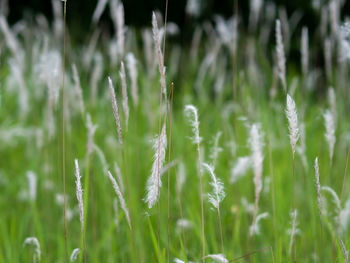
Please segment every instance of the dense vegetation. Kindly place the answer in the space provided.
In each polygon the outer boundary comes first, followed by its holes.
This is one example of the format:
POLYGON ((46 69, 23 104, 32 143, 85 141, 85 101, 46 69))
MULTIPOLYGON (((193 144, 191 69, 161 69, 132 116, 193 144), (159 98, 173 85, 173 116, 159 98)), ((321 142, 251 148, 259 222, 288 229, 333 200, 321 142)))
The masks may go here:
MULTIPOLYGON (((196 27, 191 43, 185 49, 172 38, 181 30, 158 12, 153 14, 147 27, 141 31, 125 27, 123 5, 117 0, 100 0, 92 19, 95 28, 84 45, 71 44, 69 28, 65 28, 63 6, 70 2, 52 1, 54 18, 51 26, 42 14, 9 27, 5 15, 0 16, 0 262, 64 262, 68 260, 83 262, 252 262, 348 262, 350 207, 349 184, 347 167, 350 141, 348 70, 347 63, 350 52, 350 26, 339 19, 343 1, 332 0, 329 4, 317 6, 321 17, 317 30, 313 33, 301 25, 299 13, 290 15, 270 3, 251 1, 248 31, 241 30, 239 13, 227 20, 219 16, 196 27), (103 11, 111 16, 115 31, 112 36, 100 29, 98 23, 103 11), (289 52, 292 39, 300 44, 300 68, 288 60, 298 61, 289 52)), ((194 16, 199 13, 195 5, 187 9, 188 14, 194 16)))

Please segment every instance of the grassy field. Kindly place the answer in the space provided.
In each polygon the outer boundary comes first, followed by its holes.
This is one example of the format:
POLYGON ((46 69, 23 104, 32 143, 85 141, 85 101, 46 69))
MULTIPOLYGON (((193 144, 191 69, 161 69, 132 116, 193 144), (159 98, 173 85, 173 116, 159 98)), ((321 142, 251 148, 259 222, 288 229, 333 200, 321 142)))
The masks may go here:
POLYGON ((341 27, 341 21, 327 20, 325 29, 321 21, 316 31, 302 34, 300 21, 281 19, 281 30, 276 21, 282 13, 269 13, 265 3, 259 11, 260 20, 251 22, 247 28, 234 17, 228 20, 218 17, 209 24, 198 25, 191 43, 183 47, 176 42, 177 27, 169 22, 163 50, 164 20, 158 12, 154 17, 152 37, 151 21, 143 31, 124 27, 122 3, 111 0, 111 14, 115 29, 112 37, 95 26, 85 43, 73 43, 67 27, 65 54, 63 50, 64 37, 63 2, 54 3, 54 24, 49 26, 45 18, 29 19, 10 27, 4 16, 0 17, 0 262, 67 262, 74 248, 79 248, 78 262, 348 262, 346 249, 349 245, 350 200, 347 164, 350 144, 348 55, 350 50, 348 25, 341 27), (79 205, 77 199, 75 158, 80 169, 84 212, 79 205), (114 117, 108 77, 112 80, 118 105, 119 123, 114 117), (118 197, 108 174, 109 170, 120 190, 118 197), (153 187, 154 204, 149 209, 149 187, 153 187), (317 156, 320 182, 316 183, 315 160, 317 156), (301 53, 296 54, 287 52, 300 44, 301 53), (198 110, 198 124, 194 119, 193 110, 198 110), (162 61, 167 69, 163 77, 162 71, 162 61), (123 83, 126 83, 127 98, 123 92, 123 83), (125 78, 121 65, 122 60, 125 64, 125 78), (156 20, 159 26, 159 35, 155 26, 156 20), (165 133, 158 137, 164 125, 165 133), (297 143, 293 154, 293 140, 297 143), (291 100, 287 106, 287 95, 291 100))

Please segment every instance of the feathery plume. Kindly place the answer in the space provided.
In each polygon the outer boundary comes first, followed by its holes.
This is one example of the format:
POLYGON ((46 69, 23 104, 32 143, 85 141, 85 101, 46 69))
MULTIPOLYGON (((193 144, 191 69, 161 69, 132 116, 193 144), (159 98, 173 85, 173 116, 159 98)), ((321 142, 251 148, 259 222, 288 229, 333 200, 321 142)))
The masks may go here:
POLYGON ((90 114, 88 113, 86 116, 87 121, 86 122, 87 129, 88 131, 87 148, 87 156, 91 156, 89 155, 93 152, 94 142, 93 138, 97 128, 97 125, 95 125, 92 123, 90 114))
POLYGON ((184 165, 181 161, 179 164, 177 176, 176 185, 178 192, 181 193, 183 186, 186 180, 186 173, 184 165))
POLYGON ((289 254, 291 254, 293 245, 295 239, 295 235, 298 234, 299 230, 297 227, 298 224, 297 219, 297 210, 295 210, 290 214, 292 221, 292 225, 290 230, 289 231, 290 237, 289 250, 289 254))
POLYGON ((82 90, 78 73, 77 69, 75 64, 72 65, 73 76, 75 84, 75 91, 78 98, 79 103, 79 107, 82 115, 84 115, 85 109, 84 105, 83 96, 82 90))
POLYGON ((95 144, 93 144, 93 149, 96 153, 102 165, 104 172, 107 172, 108 170, 108 165, 104 154, 102 150, 95 144))
POLYGON ((158 66, 160 75, 160 79, 161 87, 164 97, 167 98, 166 86, 165 73, 164 61, 160 42, 161 42, 160 35, 158 27, 157 20, 155 13, 153 11, 152 16, 152 25, 154 44, 155 42, 156 55, 158 62, 158 66))
POLYGON ((123 143, 122 138, 122 133, 120 119, 118 110, 118 106, 116 97, 113 84, 111 79, 112 78, 108 77, 109 86, 110 94, 113 110, 114 115, 116 123, 118 134, 119 142, 121 145, 122 147, 123 143))
POLYGON ((258 208, 258 204, 262 188, 262 181, 263 163, 263 159, 264 159, 262 151, 263 151, 263 135, 260 130, 258 125, 257 124, 253 124, 250 129, 249 143, 251 151, 251 159, 253 167, 254 177, 255 195, 256 215, 258 208))
POLYGON ((252 161, 251 156, 244 156, 246 157, 242 157, 238 158, 236 162, 231 171, 231 175, 230 182, 232 184, 236 182, 242 177, 243 177, 248 170, 251 166, 252 165, 252 161))
POLYGON ((309 44, 308 29, 307 27, 303 27, 302 29, 301 44, 302 70, 303 75, 306 76, 308 72, 309 51, 309 44))
POLYGON ((349 253, 346 249, 344 244, 342 240, 340 240, 340 244, 344 258, 346 263, 349 263, 349 253))
POLYGON ((41 254, 40 244, 37 238, 35 237, 27 237, 24 242, 23 245, 24 246, 29 245, 34 246, 35 250, 35 252, 33 256, 33 263, 40 262, 41 254))
POLYGON ((79 160, 75 159, 75 168, 76 186, 76 195, 78 202, 80 215, 81 229, 84 236, 84 212, 83 199, 82 192, 83 194, 81 183, 81 179, 79 166, 78 161, 79 160))
POLYGON ((339 233, 347 231, 348 226, 350 217, 350 200, 347 200, 343 209, 340 211, 339 216, 339 222, 340 226, 339 233))
POLYGON ((224 263, 228 263, 229 262, 225 257, 223 254, 209 254, 211 255, 207 255, 206 258, 210 258, 216 262, 224 263))
POLYGON ((185 112, 188 114, 189 118, 192 114, 193 116, 192 120, 191 118, 191 123, 193 134, 194 134, 193 141, 195 144, 199 145, 202 139, 199 135, 199 126, 198 115, 198 111, 196 107, 192 105, 186 105, 185 108, 185 112))
POLYGON ((195 106, 191 105, 186 105, 185 108, 185 112, 188 116, 190 119, 191 124, 193 133, 194 134, 193 138, 193 142, 197 145, 198 163, 199 186, 199 190, 201 205, 201 212, 202 244, 202 252, 203 262, 205 262, 205 232, 204 211, 203 192, 202 177, 201 156, 200 145, 201 139, 199 135, 199 125, 197 108, 195 106))
POLYGON ((102 76, 103 70, 103 59, 101 53, 97 52, 99 53, 94 54, 93 58, 94 64, 92 71, 90 80, 91 86, 91 98, 94 105, 95 105, 97 97, 98 86, 98 82, 99 82, 102 76))
POLYGON ((292 147, 292 151, 293 157, 294 159, 294 156, 296 144, 299 138, 298 119, 296 106, 294 101, 290 95, 288 93, 287 96, 287 100, 286 115, 288 120, 289 126, 289 130, 290 142, 292 147))
POLYGON ((211 180, 210 185, 211 185, 213 189, 213 193, 211 194, 209 194, 209 201, 216 209, 218 208, 220 203, 224 198, 225 197, 224 186, 222 182, 219 178, 217 178, 214 172, 214 168, 208 164, 206 163, 202 163, 203 167, 208 171, 211 177, 211 180))
POLYGON ((328 90, 328 97, 330 109, 333 116, 334 123, 336 123, 336 118, 337 120, 336 114, 337 116, 336 111, 336 98, 335 91, 333 87, 330 87, 328 90))
POLYGON ((336 192, 330 187, 326 186, 322 186, 321 189, 321 191, 324 191, 329 193, 332 197, 337 209, 336 211, 341 211, 341 203, 339 198, 336 192))
POLYGON ((330 81, 332 77, 332 42, 330 38, 325 38, 324 43, 324 61, 326 74, 327 80, 329 80, 330 81))
POLYGON ((255 220, 254 225, 253 223, 250 227, 250 236, 257 235, 261 234, 260 233, 260 230, 259 223, 262 219, 266 218, 270 215, 266 212, 264 213, 262 213, 258 215, 257 216, 255 220))
POLYGON ((121 80, 122 92, 123 101, 122 104, 125 117, 126 127, 128 128, 129 113, 128 98, 126 81, 126 77, 124 64, 125 63, 121 62, 120 76, 121 80))
POLYGON ((318 157, 316 157, 315 162, 314 168, 315 168, 316 187, 317 191, 317 199, 319 211, 320 218, 322 217, 322 213, 321 200, 321 188, 319 176, 319 172, 318 157))
POLYGON ((145 200, 146 204, 147 202, 150 209, 155 204, 158 199, 160 194, 159 190, 162 185, 160 174, 161 169, 163 166, 165 159, 167 143, 166 128, 165 124, 164 123, 160 136, 160 138, 156 138, 154 139, 153 148, 155 153, 154 156, 154 161, 152 167, 152 172, 147 182, 147 194, 145 200))
POLYGON ((28 194, 29 198, 30 201, 33 202, 35 201, 37 193, 37 177, 35 173, 31 171, 28 171, 26 175, 27 177, 29 188, 28 194))
POLYGON ((93 14, 92 19, 93 23, 97 24, 102 14, 105 9, 106 5, 108 2, 108 0, 98 0, 98 2, 93 14))
POLYGON ((108 176, 117 195, 122 209, 124 212, 126 216, 127 221, 129 225, 130 230, 131 228, 131 223, 128 209, 126 205, 126 203, 118 185, 115 179, 111 173, 110 171, 107 171, 108 176))
POLYGON ((124 22, 124 8, 122 2, 120 2, 118 3, 117 14, 117 32, 118 48, 120 56, 123 57, 124 53, 124 44, 125 38, 124 33, 125 35, 124 22))
POLYGON ((72 252, 70 258, 70 262, 72 262, 76 261, 80 253, 80 249, 79 248, 75 248, 72 252))
POLYGON ((137 106, 138 104, 139 99, 138 90, 137 78, 138 74, 137 67, 136 68, 137 61, 134 55, 131 52, 126 55, 127 66, 129 74, 129 76, 131 80, 131 95, 133 100, 134 106, 137 106))
POLYGON ((114 162, 114 171, 115 169, 117 179, 122 193, 124 193, 124 184, 122 179, 122 175, 119 167, 117 163, 118 162, 114 162))
POLYGON ((117 198, 114 198, 113 201, 113 206, 115 219, 115 223, 117 230, 119 229, 119 225, 118 210, 119 210, 118 207, 118 202, 117 198))
POLYGON ((286 75, 286 61, 284 52, 284 48, 281 30, 281 24, 279 19, 277 19, 276 22, 276 36, 275 34, 276 40, 276 49, 278 65, 278 71, 279 77, 282 83, 283 88, 285 93, 287 92, 286 75))
POLYGON ((329 146, 329 156, 331 161, 332 161, 334 152, 334 147, 336 139, 335 134, 335 124, 334 120, 333 115, 328 109, 324 114, 325 125, 326 131, 325 136, 329 146))

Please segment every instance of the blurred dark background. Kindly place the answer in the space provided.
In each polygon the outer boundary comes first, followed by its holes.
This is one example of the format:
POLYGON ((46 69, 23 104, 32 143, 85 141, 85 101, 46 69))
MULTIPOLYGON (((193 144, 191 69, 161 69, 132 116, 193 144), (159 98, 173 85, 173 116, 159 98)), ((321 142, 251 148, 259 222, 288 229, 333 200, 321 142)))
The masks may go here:
MULTIPOLYGON (((234 3, 237 2, 238 10, 241 19, 240 24, 240 28, 246 28, 248 24, 250 5, 250 0, 198 0, 201 6, 200 15, 196 17, 189 17, 186 13, 186 5, 188 0, 169 0, 168 16, 168 20, 176 23, 182 30, 186 34, 181 36, 184 42, 189 37, 194 26, 200 22, 213 19, 214 15, 221 15, 228 18, 234 14, 234 3)), ((91 20, 94 10, 97 4, 97 0, 67 0, 67 21, 70 32, 74 32, 74 37, 81 39, 90 32, 93 27, 91 20)), ((341 1, 339 0, 261 0, 265 4, 269 2, 273 2, 278 10, 282 5, 286 10, 289 17, 296 11, 302 11, 302 19, 300 24, 308 26, 311 36, 320 20, 320 11, 315 8, 315 3, 320 7, 328 5, 330 1, 341 1)), ((166 0, 123 0, 125 12, 125 24, 137 27, 151 26, 151 15, 153 10, 158 10, 164 14, 166 0)), ((9 24, 13 24, 25 17, 33 17, 33 14, 42 13, 51 21, 53 16, 52 7, 52 0, 0 0, 0 1, 8 1, 9 8, 8 17, 9 24)), ((111 30, 112 26, 108 4, 99 22, 99 26, 111 30)), ((347 0, 342 10, 341 19, 343 20, 350 9, 350 1, 347 0)))
MULTIPOLYGON (((124 0, 125 15, 126 25, 143 26, 151 23, 151 14, 153 10, 158 10, 164 13, 165 7, 165 0, 124 0)), ((51 0, 7 0, 9 4, 9 14, 8 18, 10 23, 14 23, 26 15, 30 15, 34 13, 42 13, 51 20, 52 16, 51 0)), ((67 0, 68 12, 68 22, 70 26, 81 28, 83 31, 87 29, 91 23, 91 18, 98 0, 67 0)), ((304 17, 304 22, 310 26, 317 23, 316 19, 317 13, 313 7, 314 0, 263 0, 264 3, 271 2, 275 3, 276 7, 283 6, 286 8, 288 15, 297 10, 303 11, 304 17)), ((232 16, 234 8, 234 0, 199 0, 201 7, 201 12, 195 21, 201 21, 210 19, 216 14, 220 14, 226 17, 232 16)), ((186 16, 185 8, 188 0, 169 0, 168 19, 176 23, 181 27, 185 26, 186 16)), ((249 14, 249 5, 250 1, 246 0, 236 0, 238 4, 239 13, 246 24, 249 14)), ((110 23, 109 18, 109 12, 107 7, 101 19, 103 23, 110 23)), ((315 0, 321 4, 326 4, 331 1, 315 0)), ((343 11, 349 9, 350 3, 346 3, 343 11)))

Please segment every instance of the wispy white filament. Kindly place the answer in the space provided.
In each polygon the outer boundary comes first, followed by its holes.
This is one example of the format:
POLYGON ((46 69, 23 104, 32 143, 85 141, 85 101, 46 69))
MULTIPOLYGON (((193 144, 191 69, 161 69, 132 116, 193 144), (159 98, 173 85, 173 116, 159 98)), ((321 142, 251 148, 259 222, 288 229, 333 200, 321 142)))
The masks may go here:
POLYGON ((316 157, 315 162, 314 168, 315 168, 316 187, 317 191, 317 199, 319 211, 320 217, 322 216, 321 201, 321 188, 319 176, 319 172, 318 157, 316 157))
POLYGON ((251 156, 244 156, 246 157, 242 157, 238 158, 235 164, 232 169, 231 174, 230 183, 232 184, 236 182, 242 177, 243 177, 251 166, 252 165, 252 161, 251 156))
POLYGON ((28 171, 26 175, 27 177, 29 189, 28 193, 29 197, 29 200, 32 202, 34 202, 36 198, 37 190, 37 177, 35 173, 31 171, 28 171))
POLYGON ((76 196, 78 201, 80 217, 81 226, 82 234, 84 231, 84 210, 82 192, 83 194, 81 183, 81 179, 79 166, 78 161, 79 160, 75 159, 75 168, 76 186, 76 196))
POLYGON ((129 74, 129 76, 131 80, 131 95, 133 100, 134 106, 137 106, 139 101, 138 86, 137 79, 138 73, 136 63, 137 65, 137 61, 134 55, 131 52, 126 55, 127 66, 129 74))
POLYGON ((124 184, 122 179, 122 175, 119 167, 117 163, 118 162, 114 162, 114 171, 115 169, 117 179, 122 193, 124 193, 124 184))
POLYGON ((84 115, 85 109, 84 105, 83 96, 82 90, 78 73, 77 69, 75 64, 72 65, 73 76, 75 84, 75 91, 77 95, 79 103, 79 107, 82 115, 84 115))
POLYGON ((323 191, 327 192, 331 195, 336 206, 336 211, 340 211, 341 209, 341 203, 339 198, 336 192, 330 187, 326 186, 322 186, 321 189, 321 191, 323 191))
POLYGON ((116 193, 118 197, 121 207, 124 212, 126 216, 126 218, 130 228, 131 230, 131 222, 130 220, 128 208, 127 209, 126 203, 118 185, 112 174, 111 174, 109 170, 107 173, 109 178, 116 193))
POLYGON ((206 163, 202 163, 203 167, 209 172, 211 179, 210 185, 212 186, 213 190, 213 192, 207 196, 209 196, 209 201, 217 210, 220 204, 220 203, 224 198, 225 197, 224 186, 222 182, 219 178, 217 178, 214 172, 214 168, 206 163))
POLYGON ((34 246, 35 250, 35 252, 33 256, 33 261, 34 263, 39 262, 41 257, 41 253, 40 244, 37 238, 35 237, 27 237, 24 242, 23 245, 24 246, 29 245, 34 246))
POLYGON ((328 90, 328 95, 329 105, 333 116, 334 122, 335 124, 336 122, 336 98, 335 91, 333 87, 330 87, 328 90))
POLYGON ((276 23, 276 33, 275 31, 276 37, 276 48, 278 67, 278 71, 279 77, 282 83, 283 88, 286 94, 287 90, 286 79, 286 61, 285 57, 283 41, 282 36, 280 19, 279 21, 277 18, 276 23))
POLYGON ((298 121, 297 111, 295 103, 291 96, 288 93, 287 96, 287 100, 286 115, 288 120, 289 128, 289 132, 290 142, 292 147, 292 151, 293 157, 294 158, 296 144, 299 138, 299 134, 298 121))
POLYGON ((126 127, 128 127, 129 114, 128 97, 127 90, 126 77, 124 64, 125 63, 121 62, 120 76, 121 80, 122 92, 123 102, 122 102, 124 114, 125 116, 126 127))
POLYGON ((123 5, 121 1, 118 1, 118 4, 116 12, 117 18, 116 20, 117 24, 117 37, 118 49, 120 57, 123 57, 124 55, 124 43, 125 39, 124 18, 124 9, 123 5))
POLYGON ((289 250, 289 254, 291 254, 293 245, 295 239, 295 235, 298 234, 299 230, 297 227, 298 224, 297 219, 297 210, 295 210, 290 214, 292 221, 292 225, 290 231, 289 229, 290 239, 289 250))
POLYGON ((222 133, 220 130, 216 135, 214 140, 214 144, 210 154, 210 159, 211 157, 213 167, 217 166, 216 165, 216 162, 219 154, 222 150, 223 149, 219 147, 219 141, 222 134, 222 133))
POLYGON ((160 193, 160 189, 162 185, 160 174, 161 169, 163 166, 165 159, 167 143, 166 128, 164 124, 159 138, 155 138, 153 143, 154 157, 154 161, 152 167, 152 172, 147 182, 147 193, 145 201, 150 209, 155 204, 159 197, 160 193))
POLYGON ((334 150, 335 140, 336 142, 335 131, 335 124, 334 120, 333 115, 328 109, 324 114, 325 125, 326 131, 325 136, 329 146, 329 156, 332 161, 333 158, 334 150))
POLYGON ((123 145, 122 134, 120 119, 118 110, 118 106, 116 97, 113 84, 111 79, 112 78, 108 77, 109 86, 110 94, 112 105, 114 115, 116 123, 118 134, 119 142, 122 146, 123 145))
POLYGON ((108 0, 98 0, 98 2, 93 14, 92 19, 93 22, 96 23, 98 22, 102 14, 105 9, 106 5, 108 2, 108 0))
POLYGON ((260 233, 260 229, 259 222, 263 219, 268 217, 270 215, 266 212, 258 215, 257 216, 255 221, 250 227, 250 236, 257 235, 261 234, 260 233))
POLYGON ((70 258, 70 262, 72 262, 76 261, 80 253, 80 249, 79 248, 75 248, 72 252, 70 258))
POLYGON ((257 209, 258 205, 258 204, 262 187, 262 183, 263 161, 263 135, 259 128, 258 124, 253 124, 250 129, 249 141, 249 145, 251 150, 251 159, 253 167, 254 176, 255 196, 255 203, 257 209))
POLYGON ((90 114, 88 113, 86 116, 87 121, 86 122, 87 129, 88 134, 87 145, 87 156, 89 157, 93 150, 94 142, 94 135, 96 131, 97 127, 97 125, 94 125, 92 122, 90 114))
POLYGON ((199 135, 199 126, 198 115, 198 111, 196 107, 192 105, 186 105, 185 107, 185 111, 188 116, 189 116, 192 129, 194 135, 193 138, 193 142, 198 145, 199 145, 202 139, 199 135))
POLYGON ((155 13, 153 11, 152 16, 152 25, 154 44, 155 42, 156 56, 158 61, 158 65, 160 76, 160 78, 161 88, 165 98, 167 98, 165 75, 165 71, 164 62, 163 56, 161 48, 161 42, 160 35, 158 27, 157 20, 155 13))
POLYGON ((302 73, 306 76, 308 72, 309 51, 309 42, 308 33, 308 29, 307 27, 303 27, 302 29, 301 44, 302 69, 302 73))
POLYGON ((221 254, 209 254, 211 255, 207 255, 206 258, 210 258, 215 262, 223 263, 227 263, 229 262, 225 257, 225 255, 221 254))

